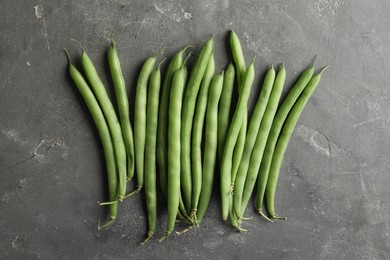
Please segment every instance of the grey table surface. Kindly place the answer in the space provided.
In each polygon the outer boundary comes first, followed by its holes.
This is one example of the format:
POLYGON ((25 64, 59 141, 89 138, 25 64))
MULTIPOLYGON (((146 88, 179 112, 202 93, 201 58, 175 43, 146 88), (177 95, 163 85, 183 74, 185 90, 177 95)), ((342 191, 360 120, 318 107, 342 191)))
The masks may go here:
MULTIPOLYGON (((389 118, 390 40, 390 1, 342 1, 338 0, 292 1, 215 1, 132 1, 126 0, 104 1, 25 1, 1 1, 0 32, 0 259, 152 259, 156 258, 245 259, 256 258, 279 259, 386 259, 390 253, 390 182, 388 154, 390 150, 389 118), (112 227, 97 232, 97 222, 107 218, 108 211, 95 203, 106 199, 105 165, 97 132, 89 113, 67 74, 67 63, 62 47, 68 48, 75 63, 79 65, 80 48, 69 39, 74 38, 83 43, 113 97, 113 92, 108 72, 106 54, 110 33, 114 30, 131 100, 133 104, 136 77, 142 61, 166 45, 165 55, 169 57, 185 45, 193 44, 198 48, 212 33, 216 36, 215 49, 217 71, 224 69, 229 60, 228 29, 234 29, 240 37, 247 62, 256 54, 256 78, 250 101, 251 110, 259 92, 262 77, 268 66, 284 62, 287 70, 285 93, 317 53, 317 67, 331 65, 298 122, 285 156, 276 197, 276 205, 279 213, 288 217, 285 222, 266 223, 249 207, 246 214, 254 219, 245 223, 250 233, 238 233, 220 219, 219 192, 214 193, 202 226, 180 237, 173 235, 165 242, 159 244, 155 238, 146 247, 138 246, 147 231, 144 196, 135 196, 121 204, 118 220, 112 227)), ((162 236, 166 227, 166 211, 160 198, 158 237, 162 236)))

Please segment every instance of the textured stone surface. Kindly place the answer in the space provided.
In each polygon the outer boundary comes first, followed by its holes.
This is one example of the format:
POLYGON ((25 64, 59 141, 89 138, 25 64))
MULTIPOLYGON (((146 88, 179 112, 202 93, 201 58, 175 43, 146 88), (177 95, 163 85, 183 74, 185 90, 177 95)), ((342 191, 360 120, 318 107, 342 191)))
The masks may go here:
MULTIPOLYGON (((152 259, 156 258, 245 259, 256 257, 271 259, 383 259, 390 255, 390 187, 389 162, 390 140, 389 128, 390 30, 390 1, 341 1, 337 0, 291 1, 135 1, 30 1, 2 1, 0 13, 0 222, 0 259, 152 259), (198 46, 214 32, 216 39, 216 64, 218 72, 227 65, 229 58, 227 35, 230 28, 235 30, 240 38, 248 62, 256 54, 256 78, 250 109, 257 98, 262 77, 269 64, 284 62, 287 70, 287 90, 317 53, 317 66, 331 65, 298 122, 285 156, 276 197, 276 206, 280 214, 288 216, 288 221, 271 224, 264 221, 249 207, 246 214, 254 219, 244 224, 251 232, 239 234, 220 220, 219 195, 215 192, 201 228, 180 237, 174 235, 162 244, 154 240, 144 247, 137 245, 145 236, 146 228, 144 196, 136 196, 121 204, 118 220, 111 228, 97 232, 97 222, 107 217, 107 210, 97 206, 96 201, 106 200, 105 164, 97 132, 85 105, 68 77, 63 47, 67 47, 77 65, 80 48, 69 39, 75 38, 84 44, 113 97, 107 66, 106 55, 110 32, 114 31, 132 102, 135 80, 141 64, 148 56, 166 46, 166 55, 170 56, 187 44, 198 46)), ((160 198, 158 237, 162 235, 166 226, 166 211, 160 198)))

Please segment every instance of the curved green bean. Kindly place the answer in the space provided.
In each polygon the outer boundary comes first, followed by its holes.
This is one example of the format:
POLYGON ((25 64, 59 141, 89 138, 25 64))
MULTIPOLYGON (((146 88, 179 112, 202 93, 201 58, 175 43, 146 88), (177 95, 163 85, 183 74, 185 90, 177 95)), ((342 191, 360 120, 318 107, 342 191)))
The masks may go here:
MULTIPOLYGON (((126 170, 126 152, 120 124, 113 106, 109 98, 105 87, 99 76, 95 67, 92 61, 89 57, 84 49, 82 47, 81 63, 91 87, 102 110, 108 125, 110 131, 114 149, 117 168, 118 174, 118 189, 117 198, 120 202, 125 198, 126 192, 127 175, 126 170)), ((113 201, 105 203, 100 203, 100 205, 104 205, 112 203, 116 203, 113 201)))
POLYGON ((240 131, 244 116, 247 109, 247 104, 249 97, 254 78, 254 67, 253 62, 248 66, 243 79, 242 92, 239 97, 235 112, 232 120, 226 140, 222 161, 221 169, 220 192, 221 192, 222 216, 223 220, 227 219, 229 211, 229 197, 232 191, 231 188, 231 175, 232 161, 234 146, 237 140, 239 132, 240 131))
POLYGON ((268 136, 278 105, 283 88, 286 76, 286 72, 283 64, 281 64, 277 74, 275 80, 267 105, 256 139, 256 141, 252 153, 249 165, 241 202, 241 212, 240 216, 242 216, 245 210, 252 193, 257 177, 261 161, 268 136))
MULTIPOLYGON (((97 128, 102 144, 106 162, 108 182, 109 196, 109 201, 115 201, 117 198, 117 181, 116 165, 113 145, 109 129, 106 120, 100 107, 97 101, 88 84, 85 80, 81 73, 72 65, 68 55, 67 51, 65 50, 68 59, 69 73, 76 86, 83 98, 91 114, 97 128)), ((105 224, 101 226, 99 222, 98 228, 99 230, 113 223, 116 218, 118 205, 117 203, 112 203, 114 204, 110 204, 110 220, 105 224)))
POLYGON ((168 168, 167 164, 168 158, 167 150, 168 144, 168 124, 169 102, 169 98, 172 81, 174 72, 180 68, 183 64, 184 54, 187 49, 193 46, 187 46, 173 57, 170 62, 167 69, 162 87, 159 113, 159 117, 157 137, 157 161, 159 168, 159 173, 160 185, 163 193, 166 198, 167 196, 167 174, 168 168))
POLYGON ((120 61, 116 49, 115 42, 112 40, 111 44, 108 51, 108 61, 114 87, 117 101, 121 127, 125 146, 127 154, 127 181, 129 181, 133 178, 134 174, 134 142, 132 129, 130 120, 129 111, 129 103, 124 78, 122 73, 120 61))
POLYGON ((196 101, 200 86, 203 77, 208 63, 214 48, 214 35, 209 40, 204 43, 196 59, 188 81, 184 96, 182 116, 181 143, 181 181, 183 200, 186 207, 187 211, 191 211, 192 180, 191 175, 191 142, 192 126, 195 109, 196 101))
POLYGON ((157 57, 161 52, 147 59, 144 63, 142 67, 138 78, 136 90, 135 103, 134 128, 134 133, 136 137, 134 142, 135 146, 136 171, 137 181, 137 189, 129 195, 139 192, 142 188, 144 184, 144 167, 146 132, 146 117, 147 101, 148 85, 157 57))
POLYGON ((267 182, 269 170, 270 168, 274 151, 280 132, 285 121, 291 109, 301 93, 305 87, 312 77, 314 70, 314 66, 315 58, 312 63, 301 75, 298 80, 289 92, 282 104, 278 110, 272 124, 261 163, 257 181, 257 188, 256 195, 255 206, 261 216, 265 216, 262 211, 263 200, 267 182))
MULTIPOLYGON (((217 152, 217 145, 218 123, 218 105, 223 88, 224 72, 216 75, 212 81, 208 95, 206 118, 204 150, 204 154, 202 174, 202 180, 201 191, 199 199, 199 203, 197 208, 196 217, 196 221, 198 225, 201 222, 208 206, 212 191, 214 176, 216 162, 217 152)), ((212 61, 213 59, 209 60, 212 61)))
POLYGON ((218 157, 220 164, 222 161, 222 157, 227 134, 229 129, 231 104, 233 91, 235 74, 235 70, 234 65, 230 62, 225 71, 224 75, 223 88, 219 104, 218 121, 218 157))
POLYGON ((239 88, 239 90, 246 70, 245 60, 240 42, 238 37, 236 33, 232 30, 231 29, 230 36, 230 43, 231 49, 237 72, 236 75, 239 88))
POLYGON ((208 99, 209 91, 210 87, 216 87, 214 86, 210 86, 212 80, 215 72, 215 65, 214 56, 213 53, 209 60, 201 85, 199 93, 197 98, 192 131, 191 160, 192 170, 192 197, 191 216, 196 223, 196 213, 199 201, 199 197, 202 189, 202 153, 201 148, 203 129, 206 112, 206 109, 208 105, 208 99))
POLYGON ((284 124, 276 145, 272 160, 267 183, 266 190, 266 197, 267 207, 268 211, 272 218, 276 219, 280 218, 276 214, 274 205, 275 193, 278 178, 284 155, 288 145, 290 138, 298 119, 310 97, 313 93, 320 82, 321 76, 324 71, 327 67, 324 67, 319 73, 312 77, 308 84, 306 86, 291 110, 284 124))
POLYGON ((251 118, 246 139, 245 141, 245 145, 241 161, 239 165, 237 176, 234 187, 233 198, 233 205, 235 214, 239 219, 242 217, 241 206, 241 202, 249 165, 253 149, 264 114, 270 95, 274 83, 275 77, 275 71, 272 65, 265 76, 262 88, 251 118))
POLYGON ((148 220, 148 234, 146 240, 142 243, 144 244, 152 237, 156 230, 157 214, 157 201, 156 178, 156 154, 157 132, 160 90, 161 80, 160 63, 156 69, 154 69, 150 77, 149 84, 147 104, 146 127, 145 161, 145 190, 148 220))

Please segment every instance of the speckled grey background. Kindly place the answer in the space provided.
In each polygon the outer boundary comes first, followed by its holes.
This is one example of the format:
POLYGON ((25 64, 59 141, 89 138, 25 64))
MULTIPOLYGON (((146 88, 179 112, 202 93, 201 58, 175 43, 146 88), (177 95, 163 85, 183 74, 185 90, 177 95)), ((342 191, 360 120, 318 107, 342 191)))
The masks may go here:
MULTIPOLYGON (((390 89, 390 1, 342 1, 338 0, 292 1, 215 1, 133 1, 129 0, 103 1, 24 1, 1 1, 0 17, 0 259, 181 259, 185 258, 216 259, 386 259, 390 253, 390 160, 389 107, 390 89), (298 122, 285 157, 277 193, 276 204, 280 214, 288 216, 288 221, 271 224, 262 220, 249 208, 246 214, 255 218, 245 224, 250 233, 239 234, 220 220, 218 193, 214 194, 202 227, 180 237, 173 236, 163 243, 153 241, 145 247, 138 246, 146 231, 144 196, 135 196, 122 204, 117 222, 108 229, 97 232, 97 220, 107 218, 107 211, 97 206, 96 201, 105 199, 105 167, 97 133, 86 108, 66 73, 66 60, 62 48, 67 46, 75 63, 81 50, 69 38, 75 38, 83 43, 108 86, 110 82, 107 72, 106 54, 110 32, 114 30, 131 100, 134 96, 134 83, 141 64, 151 54, 166 46, 168 57, 189 43, 198 46, 214 32, 216 39, 216 60, 218 72, 227 65, 229 58, 227 35, 230 27, 238 33, 248 62, 255 53, 257 76, 251 99, 250 110, 257 97, 262 76, 269 65, 284 62, 287 69, 287 81, 285 89, 289 89, 299 74, 318 53, 318 66, 331 65, 298 122)), ((158 237, 165 231, 166 211, 160 206, 158 237)))

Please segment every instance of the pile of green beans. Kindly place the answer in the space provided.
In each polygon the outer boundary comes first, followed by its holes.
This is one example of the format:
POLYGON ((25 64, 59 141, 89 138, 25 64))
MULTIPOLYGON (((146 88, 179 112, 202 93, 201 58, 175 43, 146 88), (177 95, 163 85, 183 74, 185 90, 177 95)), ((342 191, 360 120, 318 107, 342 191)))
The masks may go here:
POLYGON ((271 64, 264 77, 261 90, 252 114, 249 119, 248 101, 254 84, 255 74, 255 57, 247 67, 239 38, 234 31, 230 31, 230 48, 233 59, 222 72, 216 73, 214 35, 205 41, 195 56, 188 50, 195 47, 189 45, 180 50, 170 60, 164 73, 161 67, 165 58, 161 57, 164 49, 146 59, 138 75, 134 108, 129 102, 128 93, 114 39, 108 47, 108 64, 115 93, 116 104, 111 100, 95 66, 80 43, 82 51, 80 59, 84 74, 72 65, 67 49, 68 72, 90 111, 100 137, 107 167, 108 201, 99 203, 109 207, 109 221, 98 225, 99 230, 112 224, 117 218, 119 204, 127 198, 141 191, 145 191, 148 231, 143 244, 150 240, 157 231, 158 208, 157 199, 160 192, 164 195, 168 216, 164 234, 158 241, 163 241, 175 231, 175 224, 181 220, 188 227, 175 233, 182 234, 200 225, 206 213, 211 197, 215 176, 219 171, 221 207, 221 218, 228 221, 237 231, 247 231, 242 225, 246 209, 255 188, 255 208, 260 215, 271 222, 277 219, 287 219, 276 214, 275 203, 276 187, 285 152, 296 124, 305 106, 319 84, 322 73, 327 67, 322 68, 318 73, 314 73, 315 58, 288 92, 284 101, 280 100, 286 79, 286 69, 282 62, 276 71, 271 64), (134 179, 136 175, 136 188, 130 192, 126 184, 134 179), (131 124, 130 109, 134 109, 134 129, 131 124), (188 59, 194 59, 192 69, 188 65, 188 59), (239 97, 234 101, 235 87, 239 97), (267 214, 262 208, 265 199, 267 214))

